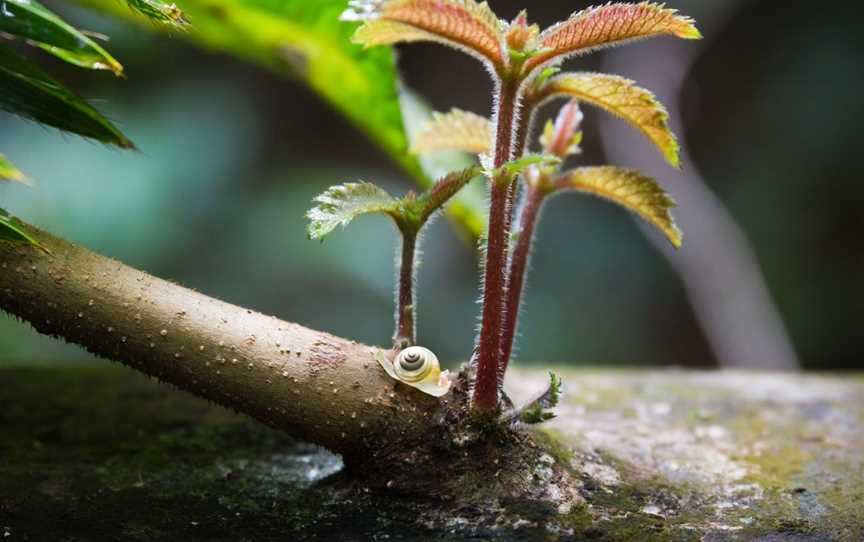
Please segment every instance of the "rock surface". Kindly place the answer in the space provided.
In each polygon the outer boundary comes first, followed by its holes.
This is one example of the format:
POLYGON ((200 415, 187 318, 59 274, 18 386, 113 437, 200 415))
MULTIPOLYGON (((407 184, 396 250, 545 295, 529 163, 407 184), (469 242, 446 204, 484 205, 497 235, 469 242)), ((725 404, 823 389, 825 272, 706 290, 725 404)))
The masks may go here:
MULTIPOLYGON (((556 419, 542 427, 563 444, 550 461, 568 461, 580 480, 581 505, 544 518, 526 511, 523 519, 510 517, 506 528, 476 527, 469 514, 453 516, 446 530, 424 531, 396 504, 400 496, 349 498, 331 481, 342 465, 337 457, 269 430, 232 413, 119 368, 101 364, 82 368, 0 368, 0 541, 24 540, 453 540, 497 538, 503 540, 701 540, 715 542, 742 540, 859 542, 864 540, 864 379, 860 376, 816 376, 664 371, 563 371, 567 394, 556 419)), ((507 386, 517 403, 542 388, 546 378, 543 371, 516 370, 507 386)))

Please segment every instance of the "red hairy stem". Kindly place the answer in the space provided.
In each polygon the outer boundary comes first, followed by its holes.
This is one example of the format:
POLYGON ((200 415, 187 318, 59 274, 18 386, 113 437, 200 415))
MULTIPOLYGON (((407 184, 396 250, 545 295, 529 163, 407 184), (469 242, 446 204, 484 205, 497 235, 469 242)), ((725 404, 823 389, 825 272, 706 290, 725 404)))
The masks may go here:
MULTIPOLYGON (((493 411, 499 407, 499 374, 502 363, 501 341, 507 278, 505 272, 508 260, 508 245, 510 224, 508 202, 511 184, 505 174, 492 179, 490 209, 484 278, 482 317, 473 401, 473 407, 480 411, 493 411)), ((519 82, 505 79, 498 94, 494 166, 498 168, 512 159, 514 127, 518 113, 518 102, 519 82)))
POLYGON ((526 189, 520 213, 518 225, 520 229, 518 239, 511 258, 509 270, 509 281, 505 305, 503 329, 501 342, 502 354, 502 364, 498 379, 502 379, 510 360, 512 353, 525 279, 536 225, 540 210, 547 194, 543 188, 529 184, 526 189))
MULTIPOLYGON (((528 139, 533 124, 536 107, 536 103, 522 103, 522 113, 516 122, 513 150, 514 157, 521 157, 526 153, 528 146, 528 139)), ((512 228, 513 212, 514 203, 518 196, 520 182, 511 182, 508 193, 508 209, 512 210, 507 214, 508 226, 507 226, 509 232, 512 228)))
POLYGON ((416 342, 415 319, 416 309, 414 303, 414 288, 415 256, 417 235, 409 232, 403 232, 397 297, 396 332, 394 339, 394 345, 399 349, 413 346, 416 342))

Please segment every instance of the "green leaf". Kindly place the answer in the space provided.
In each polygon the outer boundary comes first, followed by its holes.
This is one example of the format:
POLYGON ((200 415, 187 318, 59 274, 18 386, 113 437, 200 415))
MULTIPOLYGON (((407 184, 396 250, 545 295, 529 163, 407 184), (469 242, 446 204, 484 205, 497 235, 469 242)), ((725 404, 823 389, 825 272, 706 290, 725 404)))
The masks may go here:
POLYGON ((523 422, 529 424, 538 424, 554 418, 555 414, 549 411, 558 405, 563 391, 563 382, 560 376, 553 372, 550 372, 550 383, 548 388, 539 396, 524 406, 519 412, 519 419, 523 422))
POLYGON ((93 40, 66 22, 35 0, 1 0, 0 5, 0 32, 25 39, 64 60, 78 66, 93 69, 107 69, 119 76, 123 73, 122 65, 93 40))
POLYGON ((375 184, 367 182, 357 182, 334 186, 312 200, 317 204, 307 212, 309 238, 315 240, 322 240, 337 227, 346 225, 356 218, 364 214, 381 213, 389 215, 397 219, 401 217, 400 210, 401 203, 375 184))
MULTIPOLYGON (((427 189, 443 171, 428 172, 421 165, 421 159, 408 152, 409 142, 401 107, 406 94, 400 90, 392 50, 383 46, 366 50, 350 41, 359 24, 338 20, 348 3, 344 0, 182 0, 183 11, 194 24, 192 31, 177 35, 208 48, 226 52, 280 74, 291 76, 303 82, 342 114, 404 169, 420 187, 427 189)), ((468 199, 464 190, 449 208, 447 213, 474 235, 478 235, 484 227, 482 189, 468 199)), ((80 4, 142 23, 144 29, 166 30, 165 26, 153 26, 149 19, 132 12, 116 0, 75 0, 80 4)), ((448 171, 469 165, 447 166, 448 171)))
POLYGON ((29 184, 29 181, 24 174, 2 154, 0 154, 0 180, 16 181, 29 184))
POLYGON ((34 64, 25 60, 6 46, 0 45, 0 109, 73 133, 125 148, 134 148, 133 144, 125 136, 94 108, 81 98, 50 77, 34 64))
POLYGON ((638 171, 610 166, 580 168, 564 173, 556 184, 558 189, 571 189, 599 196, 618 204, 636 214, 662 231, 674 248, 680 248, 683 240, 683 235, 674 222, 671 211, 677 204, 655 180, 642 174, 638 171))
POLYGON ((25 226, 19 221, 10 215, 4 210, 0 208, 0 241, 11 242, 21 244, 29 244, 45 250, 31 234, 27 230, 25 226))
POLYGON ((161 0, 127 0, 127 4, 134 10, 142 14, 155 22, 173 26, 177 28, 182 28, 190 24, 183 12, 176 4, 164 2, 161 0))
POLYGON ((527 154, 522 157, 506 163, 492 172, 490 177, 494 177, 500 175, 507 175, 511 177, 520 173, 531 165, 553 166, 561 163, 561 158, 552 155, 542 154, 527 154))

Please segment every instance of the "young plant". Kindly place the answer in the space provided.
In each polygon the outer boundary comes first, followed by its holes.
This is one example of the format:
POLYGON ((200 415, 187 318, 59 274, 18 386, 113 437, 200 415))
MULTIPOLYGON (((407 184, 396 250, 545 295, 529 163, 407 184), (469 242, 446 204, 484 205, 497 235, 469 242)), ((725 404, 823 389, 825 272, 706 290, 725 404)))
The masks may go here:
POLYGON ((393 220, 401 236, 401 253, 398 259, 397 273, 398 279, 396 299, 395 329, 393 337, 394 349, 399 350, 416 345, 416 309, 414 287, 419 236, 422 229, 442 206, 470 181, 482 172, 475 166, 448 175, 439 180, 426 192, 420 195, 410 192, 398 200, 377 185, 367 182, 355 182, 334 186, 315 198, 316 206, 306 213, 309 220, 308 233, 310 239, 322 240, 339 226, 345 226, 357 217, 367 214, 385 214, 393 220))
MULTIPOLYGON (((487 414, 499 411, 502 378, 511 354, 533 226, 545 195, 568 187, 604 195, 646 216, 657 216, 659 208, 667 212, 671 202, 648 178, 617 168, 589 168, 558 175, 550 160, 541 156, 524 160, 534 112, 546 101, 556 96, 565 96, 600 107, 633 124, 658 146, 671 165, 678 166, 678 146, 667 124, 667 113, 651 94, 623 78, 593 73, 559 73, 559 65, 569 57, 643 38, 662 35, 693 39, 701 37, 692 20, 654 2, 616 3, 585 9, 544 30, 529 24, 524 10, 510 23, 500 20, 486 3, 473 0, 353 0, 343 19, 364 21, 353 39, 366 47, 404 42, 429 41, 444 43, 477 58, 486 66, 494 82, 492 122, 459 110, 434 118, 432 126, 414 147, 419 150, 458 149, 482 153, 480 160, 489 185, 490 201, 488 229, 486 235, 481 324, 476 348, 472 404, 477 412, 487 414), (521 210, 519 239, 511 251, 512 208, 519 188, 518 174, 527 169, 524 201, 521 210)), ((575 124, 563 119, 557 134, 547 141, 547 150, 567 155, 565 127, 575 124)), ((672 236, 674 244, 680 242, 680 236, 672 236)))

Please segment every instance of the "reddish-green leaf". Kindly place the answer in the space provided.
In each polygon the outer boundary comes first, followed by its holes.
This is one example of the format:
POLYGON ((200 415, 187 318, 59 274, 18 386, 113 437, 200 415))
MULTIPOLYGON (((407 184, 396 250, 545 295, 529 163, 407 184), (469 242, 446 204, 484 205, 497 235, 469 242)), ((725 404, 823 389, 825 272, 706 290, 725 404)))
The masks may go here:
POLYGON ((676 249, 681 246, 683 238, 682 234, 675 224, 670 211, 677 205, 655 180, 642 174, 637 171, 609 166, 579 168, 565 173, 556 184, 557 189, 572 189, 602 197, 620 205, 636 213, 641 217, 661 230, 676 249))
POLYGON ((618 76, 595 73, 566 73, 551 78, 530 96, 531 100, 539 101, 556 96, 567 96, 599 107, 631 124, 655 144, 669 163, 675 167, 679 167, 679 146, 676 138, 668 125, 668 112, 650 91, 637 86, 633 81, 618 76))
POLYGON ((344 19, 365 21, 355 35, 355 41, 367 46, 416 41, 435 41, 450 45, 466 51, 495 66, 502 66, 504 62, 502 23, 485 2, 478 3, 474 0, 354 0, 343 15, 344 19))
POLYGON ((679 15, 676 10, 667 8, 661 4, 646 1, 637 4, 627 3, 611 3, 597 7, 591 7, 573 14, 570 18, 547 29, 538 38, 540 52, 529 59, 524 67, 529 71, 550 62, 559 62, 571 55, 585 53, 604 47, 620 44, 631 40, 661 35, 671 35, 686 39, 697 39, 701 36, 692 19, 679 15))

